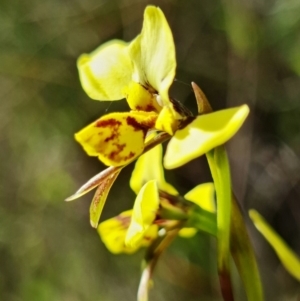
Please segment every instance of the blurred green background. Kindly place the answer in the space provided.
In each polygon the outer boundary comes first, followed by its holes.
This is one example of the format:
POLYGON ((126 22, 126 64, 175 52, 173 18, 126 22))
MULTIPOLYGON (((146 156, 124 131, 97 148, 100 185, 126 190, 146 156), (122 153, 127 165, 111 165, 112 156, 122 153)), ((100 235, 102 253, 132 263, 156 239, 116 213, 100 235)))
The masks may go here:
MULTIPOLYGON (((257 209, 282 236, 295 251, 300 254, 300 53, 300 0, 188 0, 135 1, 131 0, 13 0, 1 0, 0 5, 0 199, 0 301, 29 301, 134 300, 139 279, 143 250, 134 255, 112 255, 105 249, 96 232, 89 225, 88 211, 92 193, 69 204, 62 201, 104 167, 96 158, 88 158, 72 136, 75 132, 105 113, 128 110, 126 102, 98 102, 90 100, 81 88, 76 68, 76 59, 82 52, 90 52, 102 43, 115 37, 129 41, 140 32, 144 8, 148 3, 162 7, 173 31, 177 53, 177 80, 172 88, 172 95, 183 102, 195 112, 196 105, 189 83, 194 80, 204 90, 215 109, 247 103, 251 108, 251 114, 241 131, 228 145, 232 168, 234 188, 242 206, 257 254, 267 300, 300 300, 300 285, 285 272, 271 248, 249 222, 247 211, 251 208, 257 209)), ((154 277, 155 284, 150 300, 220 300, 215 261, 215 243, 199 233, 195 238, 188 240, 178 238, 160 261, 154 277)), ((129 166, 122 173, 113 187, 103 214, 103 220, 133 206, 134 194, 127 185, 133 166, 129 166)), ((210 181, 210 177, 205 160, 201 158, 167 175, 167 179, 184 193, 200 182, 210 181)), ((235 274, 238 300, 245 300, 239 280, 235 274)))

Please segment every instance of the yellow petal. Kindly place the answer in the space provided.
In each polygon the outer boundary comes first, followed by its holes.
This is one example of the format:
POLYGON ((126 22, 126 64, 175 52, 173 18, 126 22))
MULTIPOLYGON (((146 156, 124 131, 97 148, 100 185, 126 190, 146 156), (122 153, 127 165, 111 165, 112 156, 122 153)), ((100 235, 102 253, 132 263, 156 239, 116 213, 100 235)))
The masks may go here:
POLYGON ((247 105, 242 105, 242 106, 234 108, 223 110, 208 114, 198 116, 198 117, 184 128, 177 131, 170 141, 167 147, 166 154, 164 158, 164 164, 165 168, 170 169, 178 167, 206 153, 217 146, 224 144, 227 141, 237 132, 244 122, 249 112, 249 109, 247 105))
POLYGON ((145 247, 150 245, 152 241, 158 237, 158 225, 151 225, 145 233, 141 242, 141 246, 145 246, 145 247))
POLYGON ((179 236, 186 238, 188 238, 192 237, 197 233, 197 229, 188 227, 189 228, 184 228, 180 229, 179 233, 178 231, 179 236))
POLYGON ((151 180, 156 180, 159 189, 169 193, 169 194, 176 195, 178 194, 177 190, 171 185, 166 182, 164 177, 164 173, 162 163, 162 145, 158 145, 152 149, 141 156, 137 159, 130 181, 130 186, 135 193, 138 194, 144 184, 151 180))
POLYGON ((124 165, 138 156, 143 152, 144 146, 144 139, 148 129, 153 127, 157 116, 156 113, 148 112, 128 112, 124 113, 113 113, 104 116, 95 122, 86 127, 75 135, 75 139, 81 144, 89 156, 98 156, 101 161, 106 165, 117 166, 124 165))
POLYGON ((103 242, 109 250, 111 252, 115 254, 125 253, 130 254, 134 253, 141 247, 145 246, 149 246, 153 240, 157 238, 158 234, 158 225, 151 225, 148 230, 144 234, 144 236, 138 244, 131 246, 125 245, 125 238, 130 222, 132 214, 132 209, 124 212, 117 216, 100 223, 97 230, 103 242))
POLYGON ((103 242, 110 252, 117 254, 125 252, 126 253, 132 253, 136 251, 138 247, 130 247, 125 246, 125 237, 128 227, 130 223, 130 219, 132 214, 132 210, 129 210, 122 213, 116 217, 112 218, 100 223, 97 230, 103 242))
POLYGON ((195 186, 191 191, 189 191, 186 195, 185 193, 184 198, 196 204, 202 208, 203 209, 213 213, 216 212, 215 200, 214 195, 215 190, 214 189, 214 184, 212 183, 206 183, 195 186))
POLYGON ((179 123, 178 119, 176 118, 176 114, 171 105, 167 105, 169 106, 164 106, 160 113, 159 113, 158 117, 156 121, 155 127, 158 131, 159 130, 166 132, 171 135, 173 135, 176 130, 177 130, 179 123))
POLYGON ((153 112, 158 112, 161 110, 161 106, 157 103, 156 96, 140 84, 131 81, 130 85, 125 88, 124 91, 127 101, 129 105, 132 110, 140 110, 148 112, 155 111, 153 112))
POLYGON ((128 54, 128 44, 119 40, 113 40, 102 45, 90 54, 84 54, 79 57, 77 63, 81 83, 83 88, 90 98, 97 100, 118 100, 125 97, 123 89, 131 82, 132 74, 132 63, 128 54))
POLYGON ((173 81, 175 75, 176 63, 174 43, 172 33, 163 13, 159 8, 153 6, 149 6, 145 9, 143 26, 141 34, 132 42, 129 48, 129 52, 134 64, 134 71, 133 80, 144 85, 148 85, 158 92, 162 99, 164 105, 169 104, 168 92, 169 88, 173 81))
POLYGON ((290 274, 298 280, 300 281, 300 259, 289 247, 285 242, 272 228, 256 210, 250 210, 249 213, 250 217, 254 223, 256 227, 270 244, 274 250, 281 261, 283 265, 290 274))
POLYGON ((130 225, 127 232, 125 240, 125 244, 130 246, 134 246, 138 244, 144 236, 145 233, 152 224, 155 219, 157 211, 159 207, 159 197, 157 184, 155 180, 153 180, 146 183, 141 189, 138 194, 134 204, 132 217, 130 225))

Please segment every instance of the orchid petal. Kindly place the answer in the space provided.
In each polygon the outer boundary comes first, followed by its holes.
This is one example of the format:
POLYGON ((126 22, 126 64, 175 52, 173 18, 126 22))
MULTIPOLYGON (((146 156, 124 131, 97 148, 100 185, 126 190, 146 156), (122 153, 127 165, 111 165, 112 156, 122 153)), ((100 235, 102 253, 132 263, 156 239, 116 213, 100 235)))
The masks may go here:
POLYGON ((90 54, 82 54, 78 59, 77 64, 81 83, 83 88, 90 98, 97 100, 117 100, 125 98, 123 89, 131 82, 132 72, 132 63, 128 54, 128 44, 120 40, 113 40, 102 45, 90 54))
POLYGON ((223 144, 231 138, 237 132, 244 122, 249 112, 249 108, 246 104, 239 107, 223 110, 212 113, 199 116, 184 128, 177 131, 168 144, 164 160, 164 166, 168 169, 172 169, 181 166, 194 159, 206 153, 216 147, 223 144))
POLYGON ((141 189, 138 194, 134 204, 132 217, 125 240, 125 244, 132 246, 138 244, 143 237, 145 233, 152 224, 155 219, 157 211, 159 207, 159 196, 157 184, 155 180, 153 180, 146 183, 141 189))
POLYGON ((210 212, 215 213, 216 211, 215 201, 214 194, 214 184, 212 183, 205 183, 196 186, 190 191, 186 194, 185 193, 184 198, 196 204, 202 208, 203 209, 210 212))
POLYGON ((176 189, 171 185, 165 181, 163 168, 162 163, 162 145, 158 145, 152 149, 141 156, 137 159, 130 181, 130 186, 135 193, 138 194, 144 184, 151 180, 156 180, 159 189, 164 191, 172 195, 177 195, 178 193, 176 189))
POLYGON ((140 111, 140 110, 148 112, 155 111, 153 112, 158 112, 161 110, 161 106, 157 103, 156 96, 154 95, 140 84, 133 82, 131 82, 128 86, 124 88, 124 92, 129 106, 132 110, 136 110, 140 111))
POLYGON ((152 225, 145 233, 145 235, 142 239, 139 244, 133 246, 129 246, 125 245, 125 239, 128 228, 131 219, 132 209, 127 211, 123 212, 117 216, 100 223, 97 230, 103 242, 110 252, 117 254, 124 253, 131 254, 137 251, 141 247, 145 246, 149 246, 152 241, 157 238, 158 232, 158 225, 152 225))
POLYGON ((141 34, 130 44, 129 50, 130 56, 133 60, 134 68, 133 80, 140 83, 145 86, 150 86, 161 96, 164 105, 169 104, 168 91, 174 79, 176 66, 175 49, 172 33, 163 13, 159 8, 153 6, 149 6, 145 9, 144 16, 144 21, 141 34))
POLYGON ((98 156, 101 161, 106 165, 117 166, 124 165, 138 156, 143 152, 144 146, 144 139, 148 129, 153 128, 157 115, 158 114, 151 112, 128 112, 124 113, 112 113, 104 116, 95 122, 86 127, 75 135, 75 139, 81 144, 89 156, 98 156))
POLYGON ((178 232, 179 236, 180 236, 184 238, 188 238, 192 237, 197 233, 197 229, 195 228, 190 227, 186 227, 179 230, 181 231, 178 232))
POLYGON ((176 114, 172 106, 170 105, 168 106, 164 106, 160 113, 159 113, 158 117, 156 121, 155 127, 158 131, 159 130, 166 132, 171 135, 173 135, 176 129, 178 128, 179 122, 176 117, 176 114))

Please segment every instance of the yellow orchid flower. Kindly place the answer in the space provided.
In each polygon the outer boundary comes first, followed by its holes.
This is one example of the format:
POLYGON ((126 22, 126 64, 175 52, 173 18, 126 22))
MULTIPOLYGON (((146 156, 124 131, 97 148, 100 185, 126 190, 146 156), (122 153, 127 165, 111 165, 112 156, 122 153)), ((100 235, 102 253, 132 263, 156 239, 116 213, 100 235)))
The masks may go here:
MULTIPOLYGON (((91 223, 93 227, 97 227, 102 209, 111 186, 121 169, 153 146, 146 144, 146 139, 151 129, 164 131, 156 136, 163 134, 165 138, 159 141, 167 140, 168 133, 173 136, 168 146, 164 162, 166 168, 175 168, 199 156, 225 142, 233 136, 243 123, 249 111, 248 106, 243 106, 208 114, 192 117, 191 113, 181 105, 168 96, 168 90, 174 78, 176 65, 174 44, 172 34, 167 22, 161 10, 152 6, 148 6, 145 11, 142 32, 130 43, 114 40, 103 45, 90 54, 84 54, 78 60, 78 67, 82 86, 90 97, 101 100, 116 100, 126 97, 132 111, 123 113, 112 113, 102 117, 79 132, 74 136, 90 156, 96 156, 105 164, 114 168, 120 168, 106 179, 106 171, 98 180, 92 179, 67 200, 72 200, 101 184, 101 180, 105 180, 105 185, 100 185, 94 197, 91 207, 91 223)), ((151 180, 156 179, 160 189, 172 195, 177 195, 177 190, 165 181, 161 164, 155 165, 146 163, 161 155, 161 147, 151 153, 152 159, 144 160, 143 156, 138 161, 131 182, 132 188, 137 194, 143 185, 151 180)))
MULTIPOLYGON (((160 206, 171 208, 167 201, 159 195, 159 190, 165 193, 176 196, 178 193, 174 187, 165 181, 162 163, 162 145, 158 145, 137 159, 130 181, 130 186, 138 195, 135 202, 131 222, 126 237, 126 244, 132 246, 139 244, 144 235, 145 231, 152 225, 157 217, 158 211, 160 206)), ((205 183, 197 186, 184 196, 188 201, 192 202, 206 210, 214 213, 214 185, 211 183, 205 183)), ((193 228, 183 228, 179 231, 179 235, 183 237, 191 237, 198 231, 193 228)), ((172 206, 172 211, 176 210, 176 206, 172 206)), ((180 207, 177 211, 181 211, 180 207)))
MULTIPOLYGON (((134 205, 133 210, 126 211, 115 217, 100 223, 98 227, 98 232, 106 246, 112 253, 133 253, 143 246, 147 246, 158 237, 159 225, 163 225, 167 224, 172 227, 176 227, 179 222, 170 220, 166 221, 160 219, 159 212, 160 208, 163 207, 182 215, 182 208, 178 208, 169 202, 163 195, 177 196, 178 192, 174 187, 165 181, 164 173, 162 163, 162 146, 159 144, 138 158, 130 180, 130 185, 137 195, 134 205), (160 195, 159 190, 165 193, 160 195)), ((185 195, 185 199, 197 205, 210 212, 214 212, 214 185, 211 183, 206 183, 197 186, 185 195)), ((179 235, 187 238, 193 236, 197 231, 195 228, 189 227, 180 228, 179 235)), ((147 136, 147 141, 152 139, 154 134, 147 136)))
MULTIPOLYGON (((186 238, 192 237, 197 231, 197 229, 193 227, 182 227, 189 218, 190 214, 189 209, 194 210, 192 204, 181 204, 180 202, 174 203, 175 198, 171 202, 165 197, 169 195, 163 192, 159 194, 158 185, 155 180, 151 180, 143 186, 136 198, 133 209, 131 219, 125 239, 125 245, 132 248, 140 246, 145 236, 148 236, 148 232, 151 227, 156 224, 168 231, 168 229, 181 228, 179 231, 179 236, 186 238)), ((188 200, 193 203, 202 208, 203 211, 214 213, 214 199, 213 195, 214 191, 214 186, 211 182, 205 184, 199 185, 186 194, 188 200), (204 209, 205 205, 209 207, 209 210, 204 209)), ((169 197, 173 197, 170 194, 169 197)))
POLYGON ((153 224, 145 232, 143 238, 136 244, 134 246, 126 245, 125 242, 126 233, 127 233, 131 218, 132 214, 132 209, 124 212, 117 216, 100 223, 97 230, 103 242, 112 254, 116 254, 125 253, 130 254, 135 252, 141 247, 146 247, 150 245, 153 240, 157 238, 158 232, 158 226, 153 224))
POLYGON ((176 66, 175 49, 171 31, 163 13, 158 7, 148 6, 145 10, 142 32, 130 43, 118 40, 114 40, 106 43, 90 54, 84 54, 79 57, 78 62, 79 75, 83 88, 91 98, 99 100, 118 100, 125 97, 132 111, 125 113, 112 113, 101 118, 75 135, 76 139, 90 156, 98 156, 103 163, 110 166, 121 166, 138 157, 143 151, 145 144, 145 133, 151 129, 161 130, 175 136, 171 139, 165 159, 165 166, 170 169, 181 165, 230 139, 240 127, 248 113, 248 107, 244 106, 195 117, 193 121, 184 127, 182 121, 193 116, 179 104, 169 97, 169 89, 174 79, 176 66), (132 122, 128 122, 129 118, 132 122))
POLYGON ((148 6, 145 10, 142 32, 130 43, 118 40, 114 40, 106 43, 90 54, 84 54, 80 56, 77 63, 82 87, 92 99, 101 100, 117 100, 125 98, 133 111, 126 113, 113 113, 103 117, 82 130, 75 135, 76 139, 83 147, 90 156, 97 156, 105 165, 119 166, 135 158, 143 152, 145 133, 150 129, 158 129, 173 134, 179 124, 178 120, 184 118, 176 112, 169 98, 168 91, 174 79, 176 66, 175 49, 171 31, 163 13, 158 7, 148 6), (133 120, 128 125, 128 119, 133 120))
MULTIPOLYGON (((136 198, 133 209, 123 212, 117 216, 100 223, 97 230, 102 240, 111 253, 115 254, 124 253, 130 254, 136 252, 139 248, 149 246, 159 235, 159 230, 161 226, 166 228, 181 227, 182 224, 177 220, 164 220, 159 217, 161 206, 164 206, 164 199, 159 196, 158 186, 155 180, 153 180, 146 183, 141 189, 136 198)), ((187 194, 191 201, 197 205, 200 206, 213 202, 211 193, 213 192, 213 183, 207 183, 205 184, 199 185, 187 194)), ((184 227, 180 229, 178 235, 184 238, 189 238, 195 235, 197 231, 197 229, 190 227, 184 227)), ((180 207, 176 209, 180 211, 180 207)))
POLYGON ((173 81, 176 67, 175 48, 172 33, 163 13, 158 7, 151 6, 147 6, 144 13, 144 19, 142 31, 132 42, 128 43, 118 40, 112 40, 102 45, 90 54, 84 54, 80 56, 77 63, 81 82, 83 87, 86 92, 92 99, 101 100, 118 100, 126 97, 131 109, 148 111, 147 108, 151 110, 156 109, 161 110, 161 101, 165 106, 170 104, 168 93, 169 88, 173 81))

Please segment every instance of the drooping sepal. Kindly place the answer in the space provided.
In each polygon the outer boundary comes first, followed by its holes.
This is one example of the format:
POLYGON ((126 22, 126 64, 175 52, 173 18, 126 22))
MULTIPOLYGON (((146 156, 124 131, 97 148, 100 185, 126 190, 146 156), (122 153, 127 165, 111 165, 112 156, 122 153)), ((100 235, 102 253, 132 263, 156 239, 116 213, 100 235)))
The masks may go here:
POLYGON ((75 139, 80 143, 89 156, 97 156, 104 164, 112 166, 118 166, 126 164, 137 157, 143 152, 145 144, 144 141, 147 131, 154 126, 157 114, 153 112, 134 112, 116 113, 112 113, 104 116, 83 129, 75 135, 75 139))

